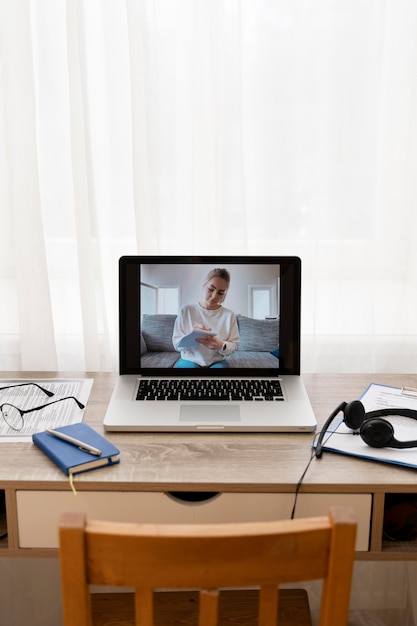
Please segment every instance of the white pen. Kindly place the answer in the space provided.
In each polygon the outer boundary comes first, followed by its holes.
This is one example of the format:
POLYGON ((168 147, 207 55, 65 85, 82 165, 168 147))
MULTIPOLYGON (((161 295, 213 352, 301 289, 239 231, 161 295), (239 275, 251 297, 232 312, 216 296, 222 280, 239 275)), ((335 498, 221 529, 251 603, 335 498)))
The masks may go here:
POLYGON ((76 446, 81 450, 92 454, 98 456, 102 455, 102 451, 97 448, 68 435, 59 431, 51 429, 46 429, 49 434, 61 439, 76 446))

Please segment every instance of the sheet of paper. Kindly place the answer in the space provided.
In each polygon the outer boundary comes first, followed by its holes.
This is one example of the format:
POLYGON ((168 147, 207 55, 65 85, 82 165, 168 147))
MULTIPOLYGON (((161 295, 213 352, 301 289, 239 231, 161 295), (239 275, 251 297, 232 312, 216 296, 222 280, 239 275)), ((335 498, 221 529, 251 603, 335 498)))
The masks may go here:
MULTIPOLYGON (((87 404, 94 379, 50 379, 0 379, 0 405, 9 403, 24 411, 70 396, 75 396, 83 405, 87 404), (22 385, 22 383, 36 383, 54 394, 53 396, 49 397, 34 385, 22 385), (4 388, 12 385, 10 389, 4 388)), ((33 433, 82 421, 84 414, 84 410, 80 409, 72 398, 61 402, 56 402, 45 408, 37 411, 31 411, 23 415, 24 425, 22 429, 17 431, 10 428, 0 413, 0 442, 18 442, 31 441, 33 433)))
POLYGON ((197 338, 201 338, 206 335, 215 336, 217 332, 205 330, 195 329, 192 332, 182 338, 176 347, 183 348, 188 348, 202 345, 196 341, 197 338))
MULTIPOLYGON (((325 450, 332 451, 374 460, 417 468, 417 448, 404 449, 386 448, 373 448, 366 444, 359 435, 353 433, 351 429, 347 428, 343 421, 342 415, 331 424, 323 446, 325 450)), ((366 411, 391 408, 407 408, 417 410, 417 397, 404 393, 402 389, 378 384, 371 384, 366 390, 360 399, 364 405, 366 411)), ((395 432, 395 439, 402 441, 417 441, 417 420, 408 417, 398 416, 391 416, 386 418, 393 424, 395 432)))
POLYGON ((413 390, 407 390, 407 388, 399 388, 372 383, 366 390, 360 399, 364 406, 366 411, 390 408, 408 408, 417 410, 417 393, 413 394, 413 390))

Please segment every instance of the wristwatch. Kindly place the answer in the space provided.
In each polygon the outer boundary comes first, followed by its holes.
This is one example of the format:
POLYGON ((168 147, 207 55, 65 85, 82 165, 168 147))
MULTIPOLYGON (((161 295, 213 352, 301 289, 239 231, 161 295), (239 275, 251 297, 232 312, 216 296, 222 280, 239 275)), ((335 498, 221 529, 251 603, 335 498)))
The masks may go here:
POLYGON ((222 351, 224 352, 227 348, 227 346, 226 342, 225 342, 222 347, 222 351))

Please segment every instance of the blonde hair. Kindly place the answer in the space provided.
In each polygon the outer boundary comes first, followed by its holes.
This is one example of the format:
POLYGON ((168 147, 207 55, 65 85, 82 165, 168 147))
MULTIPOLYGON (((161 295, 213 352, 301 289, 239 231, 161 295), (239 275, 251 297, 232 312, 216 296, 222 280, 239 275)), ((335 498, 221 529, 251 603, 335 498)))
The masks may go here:
POLYGON ((228 270, 224 268, 214 268, 208 273, 204 282, 205 285, 210 279, 214 277, 218 277, 226 281, 227 283, 228 288, 230 284, 230 274, 228 270))

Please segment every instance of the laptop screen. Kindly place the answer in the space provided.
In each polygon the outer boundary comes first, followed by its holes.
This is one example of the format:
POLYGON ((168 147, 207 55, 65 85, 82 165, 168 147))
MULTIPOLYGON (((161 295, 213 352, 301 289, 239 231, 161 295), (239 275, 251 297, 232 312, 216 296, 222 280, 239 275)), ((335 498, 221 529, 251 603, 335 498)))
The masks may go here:
POLYGON ((119 329, 120 373, 165 376, 203 375, 218 376, 271 376, 300 373, 300 326, 301 260, 297 257, 183 257, 130 256, 119 259, 119 329))

